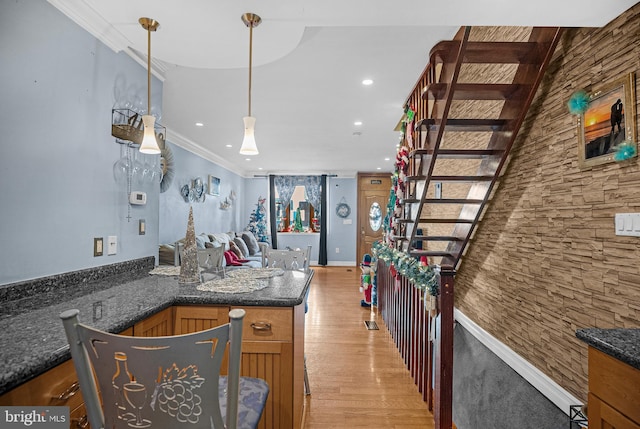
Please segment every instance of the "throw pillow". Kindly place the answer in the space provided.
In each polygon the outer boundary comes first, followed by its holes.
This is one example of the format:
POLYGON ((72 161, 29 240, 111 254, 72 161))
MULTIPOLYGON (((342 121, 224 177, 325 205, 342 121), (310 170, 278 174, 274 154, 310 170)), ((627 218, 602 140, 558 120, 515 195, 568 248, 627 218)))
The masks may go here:
POLYGON ((250 232, 246 231, 242 233, 242 238, 246 244, 249 251, 249 254, 253 256, 254 255, 260 251, 260 248, 258 242, 253 234, 250 232))
POLYGON ((242 238, 236 238, 232 241, 238 246, 242 253, 242 257, 245 257, 250 255, 249 250, 245 242, 242 238))
POLYGON ((207 240, 202 236, 197 236, 195 237, 196 241, 196 247, 200 249, 205 249, 205 242, 209 240, 207 240))
POLYGON ((242 252, 238 246, 234 241, 231 241, 229 242, 230 246, 230 250, 239 258, 244 258, 244 256, 242 252))

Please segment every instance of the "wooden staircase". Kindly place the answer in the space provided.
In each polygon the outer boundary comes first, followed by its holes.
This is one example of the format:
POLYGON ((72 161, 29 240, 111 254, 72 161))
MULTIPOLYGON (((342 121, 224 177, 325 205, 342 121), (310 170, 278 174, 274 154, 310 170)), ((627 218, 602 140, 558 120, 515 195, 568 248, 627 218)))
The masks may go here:
POLYGON ((409 163, 405 181, 405 197, 397 202, 401 205, 401 213, 395 220, 394 247, 417 257, 427 256, 427 264, 437 264, 455 271, 478 224, 506 163, 512 146, 561 35, 560 28, 524 28, 517 41, 475 40, 473 28, 463 26, 452 41, 439 42, 430 52, 430 61, 407 102, 416 113, 413 139, 405 139, 416 143, 409 146, 409 163))

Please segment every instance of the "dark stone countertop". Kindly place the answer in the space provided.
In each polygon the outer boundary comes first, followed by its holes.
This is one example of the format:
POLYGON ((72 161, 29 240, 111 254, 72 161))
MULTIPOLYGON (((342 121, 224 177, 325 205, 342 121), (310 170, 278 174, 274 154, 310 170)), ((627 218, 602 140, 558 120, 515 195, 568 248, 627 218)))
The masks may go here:
POLYGON ((631 366, 640 370, 640 329, 608 329, 588 328, 586 329, 580 329, 576 331, 576 336, 589 345, 631 366))
POLYGON ((77 285, 86 293, 55 292, 55 290, 10 301, 4 301, 0 313, 0 360, 3 370, 0 374, 0 395, 69 359, 70 353, 59 314, 66 310, 74 308, 80 310, 80 321, 96 328, 115 333, 123 331, 143 319, 173 305, 198 304, 203 305, 259 306, 293 307, 302 303, 313 276, 313 271, 306 275, 298 272, 285 271, 284 275, 271 278, 267 288, 255 292, 234 294, 198 291, 195 286, 178 285, 176 277, 149 275, 122 283, 122 278, 108 278, 94 283, 77 285))

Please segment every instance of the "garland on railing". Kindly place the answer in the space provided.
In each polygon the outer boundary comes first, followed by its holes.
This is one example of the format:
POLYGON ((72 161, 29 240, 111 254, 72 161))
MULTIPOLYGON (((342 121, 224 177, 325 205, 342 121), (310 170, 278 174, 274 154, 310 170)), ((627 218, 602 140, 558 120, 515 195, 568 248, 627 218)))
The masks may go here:
POLYGON ((427 291, 431 296, 437 296, 439 283, 437 270, 430 266, 421 264, 416 258, 386 245, 380 241, 377 241, 372 244, 372 254, 379 259, 384 261, 387 265, 392 264, 398 272, 413 283, 416 288, 427 291))

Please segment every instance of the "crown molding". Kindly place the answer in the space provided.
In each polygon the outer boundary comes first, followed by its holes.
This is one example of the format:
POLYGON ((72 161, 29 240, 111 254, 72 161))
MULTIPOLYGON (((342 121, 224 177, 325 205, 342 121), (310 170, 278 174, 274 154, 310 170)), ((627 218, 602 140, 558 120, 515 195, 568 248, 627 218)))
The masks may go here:
POLYGON ((167 136, 166 140, 188 151, 220 166, 244 178, 248 177, 244 171, 239 174, 237 166, 233 164, 212 152, 206 149, 184 136, 168 128, 167 129, 167 136))
MULTIPOLYGON (((123 51, 146 69, 147 65, 146 56, 143 56, 130 48, 131 42, 118 31, 115 27, 105 20, 92 8, 82 0, 46 0, 53 6, 116 53, 123 51)), ((166 64, 160 61, 152 59, 151 73, 163 82, 167 68, 166 64)))

